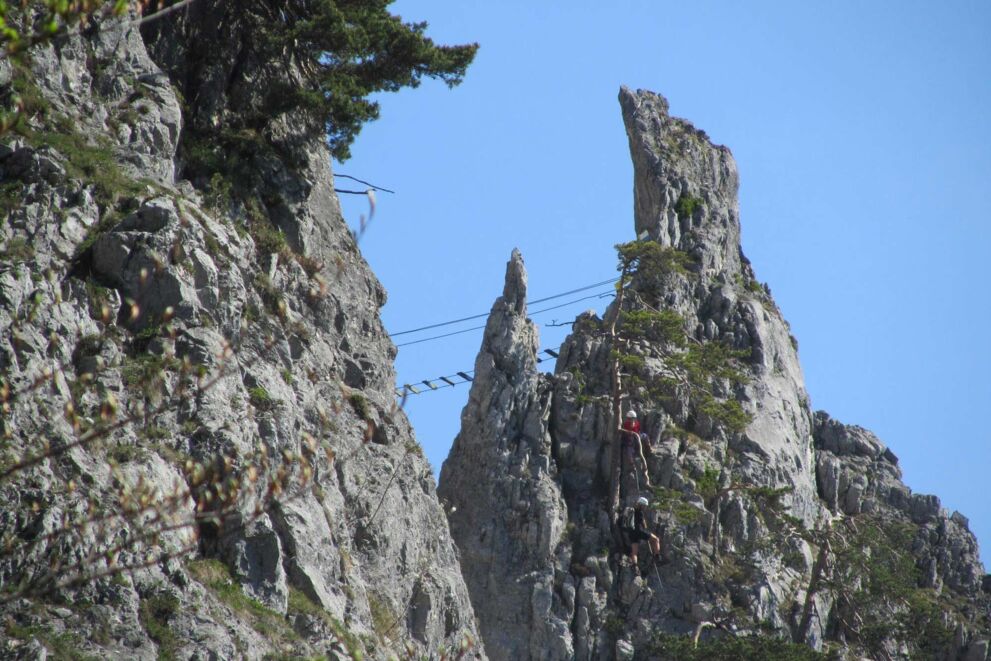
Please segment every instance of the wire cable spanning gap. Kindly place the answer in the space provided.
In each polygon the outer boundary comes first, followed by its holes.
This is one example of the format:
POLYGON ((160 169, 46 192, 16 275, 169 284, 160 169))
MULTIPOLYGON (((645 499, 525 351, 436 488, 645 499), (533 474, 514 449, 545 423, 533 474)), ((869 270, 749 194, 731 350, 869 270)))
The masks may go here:
MULTIPOLYGON (((339 173, 337 173, 333 176, 336 178, 342 178, 352 180, 362 184, 364 184, 376 190, 381 191, 392 194, 396 193, 395 191, 382 187, 376 185, 364 180, 360 179, 356 177, 339 173)), ((360 192, 364 193, 367 191, 362 191, 360 192)))
MULTIPOLYGON (((597 298, 601 298, 615 295, 612 290, 595 294, 589 295, 560 304, 533 311, 527 315, 531 316, 565 307, 586 300, 597 298)), ((421 343, 453 336, 474 331, 485 328, 485 324, 469 328, 401 343, 396 345, 397 348, 421 343)), ((454 322, 446 322, 438 325, 447 325, 454 322)), ((403 333, 398 333, 389 337, 394 337, 403 333)), ((477 317, 470 317, 462 320, 472 319, 477 317)), ((404 333, 414 332, 415 331, 404 331, 404 333)), ((489 313, 487 313, 481 316, 488 316, 489 313)))
MULTIPOLYGON (((393 338, 404 335, 441 327, 471 320, 483 318, 489 316, 488 312, 457 319, 441 322, 403 331, 392 333, 389 336, 393 338)), ((608 284, 612 284, 618 281, 618 278, 612 278, 603 281, 546 297, 527 302, 529 306, 581 292, 608 284)))

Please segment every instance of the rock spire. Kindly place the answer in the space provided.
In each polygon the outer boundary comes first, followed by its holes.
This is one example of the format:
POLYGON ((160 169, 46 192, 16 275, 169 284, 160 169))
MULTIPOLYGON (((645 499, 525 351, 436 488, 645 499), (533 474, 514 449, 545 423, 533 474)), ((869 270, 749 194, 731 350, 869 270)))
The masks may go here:
POLYGON ((508 267, 504 296, 495 302, 476 365, 478 374, 462 416, 462 426, 441 474, 440 486, 487 652, 492 659, 676 659, 687 637, 734 637, 740 656, 754 655, 754 635, 772 645, 841 646, 854 655, 893 658, 914 655, 984 661, 991 636, 991 615, 985 575, 964 516, 942 510, 936 497, 914 494, 901 482, 896 456, 868 432, 811 411, 794 340, 766 285, 759 284, 739 245, 738 170, 729 151, 684 120, 670 116, 666 99, 654 93, 622 88, 619 97, 634 166, 634 230, 640 241, 622 247, 637 265, 618 309, 615 301, 602 320, 592 313, 580 314, 562 346, 553 376, 535 371, 535 331, 519 301, 521 259, 515 253, 508 267), (618 364, 623 374, 623 407, 638 411, 648 446, 646 472, 623 463, 621 499, 625 506, 644 495, 651 501, 649 524, 663 539, 663 563, 631 567, 619 544, 609 501, 611 444, 617 439, 612 411, 612 369, 618 364), (867 621, 886 623, 868 634, 867 621), (606 331, 616 319, 617 338, 606 331))

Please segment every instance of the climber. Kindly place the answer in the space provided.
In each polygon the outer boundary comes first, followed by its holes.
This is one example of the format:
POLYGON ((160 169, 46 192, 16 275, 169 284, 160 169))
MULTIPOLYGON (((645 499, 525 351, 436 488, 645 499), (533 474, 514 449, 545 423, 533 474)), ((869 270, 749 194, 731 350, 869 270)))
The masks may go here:
POLYGON ((626 417, 619 431, 623 433, 622 447, 624 457, 631 470, 636 471, 637 461, 642 465, 646 486, 650 488, 650 483, 645 456, 643 450, 646 434, 640 432, 640 423, 634 410, 627 411, 626 417))
POLYGON ((626 508, 620 520, 619 525, 624 542, 628 546, 630 558, 634 567, 638 567, 638 556, 639 544, 644 541, 648 542, 655 563, 660 564, 660 538, 647 530, 646 515, 647 498, 641 496, 630 513, 630 508, 626 508))

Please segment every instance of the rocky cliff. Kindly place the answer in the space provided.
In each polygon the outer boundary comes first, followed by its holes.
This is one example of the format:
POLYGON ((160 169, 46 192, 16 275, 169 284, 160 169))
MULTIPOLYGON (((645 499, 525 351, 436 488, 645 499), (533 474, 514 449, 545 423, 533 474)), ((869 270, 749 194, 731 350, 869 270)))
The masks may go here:
POLYGON ((0 447, 0 656, 7 658, 339 658, 384 657, 393 652, 438 656, 446 649, 477 656, 475 621, 431 471, 393 394, 395 350, 378 319, 386 294, 364 262, 340 212, 321 129, 284 112, 266 116, 259 90, 300 72, 268 60, 256 48, 259 23, 270 20, 234 3, 203 2, 142 28, 131 18, 91 22, 81 32, 36 47, 26 65, 0 59, 0 94, 23 99, 23 122, 0 141, 0 399, 3 405, 0 447))
POLYGON ((985 660, 991 635, 990 581, 979 562, 976 543, 962 514, 943 511, 937 497, 914 494, 901 482, 896 456, 866 430, 842 424, 810 409, 794 340, 767 287, 759 284, 739 245, 738 172, 728 148, 713 145, 702 131, 669 115, 667 101, 654 93, 623 89, 619 95, 634 165, 635 242, 617 246, 629 277, 603 319, 587 312, 576 319, 552 375, 536 370, 537 331, 526 317, 526 277, 521 256, 515 252, 507 268, 505 288, 488 321, 460 431, 441 473, 439 492, 445 501, 487 654, 494 659, 674 659, 697 658, 816 658, 826 653, 849 657, 985 660), (613 443, 618 443, 615 397, 619 382, 622 408, 638 410, 647 442, 646 471, 624 461, 618 474, 621 506, 649 497, 651 526, 663 539, 662 559, 654 563, 644 549, 635 568, 621 551, 611 501, 613 443))

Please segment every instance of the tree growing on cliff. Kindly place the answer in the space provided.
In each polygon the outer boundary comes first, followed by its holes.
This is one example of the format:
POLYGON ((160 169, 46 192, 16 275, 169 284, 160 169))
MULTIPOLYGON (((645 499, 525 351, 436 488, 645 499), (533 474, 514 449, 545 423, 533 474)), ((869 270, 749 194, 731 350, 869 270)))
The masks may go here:
MULTIPOLYGON (((712 383, 718 380, 733 384, 744 383, 749 379, 740 362, 748 355, 718 342, 702 342, 688 335, 684 319, 673 310, 663 307, 658 300, 668 277, 691 277, 692 260, 688 254, 648 239, 616 245, 619 260, 617 268, 620 272, 615 309, 609 325, 609 334, 612 339, 612 410, 618 426, 624 397, 629 401, 661 401, 677 396, 685 397, 690 401, 696 416, 704 416, 731 433, 741 433, 750 421, 750 415, 743 410, 739 402, 731 397, 716 397, 712 383), (647 341, 663 364, 665 370, 648 378, 644 371, 644 357, 638 344, 647 341)), ((613 449, 610 494, 610 508, 615 509, 619 504, 621 475, 620 436, 616 436, 613 449)))
POLYGON ((301 13, 299 19, 273 28, 271 40, 277 44, 293 43, 308 58, 311 75, 310 86, 286 97, 286 102, 309 110, 323 121, 332 155, 342 161, 350 157, 350 146, 364 124, 379 117, 379 103, 368 98, 371 94, 383 91, 394 92, 406 87, 418 87, 423 77, 438 78, 452 88, 460 83, 478 48, 477 44, 450 46, 437 45, 425 34, 426 22, 408 23, 386 10, 393 0, 305 0, 296 4, 301 13))
MULTIPOLYGON (((300 62, 305 73, 305 81, 293 81, 267 89, 267 113, 303 110, 324 128, 332 155, 340 161, 350 158, 350 146, 366 122, 379 118, 380 104, 368 97, 377 92, 394 92, 406 87, 418 87, 424 77, 440 79, 450 87, 460 84, 477 51, 478 43, 450 46, 438 45, 425 34, 427 22, 407 22, 387 10, 393 0, 292 0, 287 3, 269 1, 236 7, 233 12, 258 12, 262 23, 255 37, 264 59, 288 58, 300 62)), ((198 2, 204 6, 218 0, 191 0, 150 2, 146 0, 32 0, 17 5, 0 0, 0 45, 6 57, 25 57, 35 45, 65 36, 87 24, 131 13, 142 17, 132 19, 139 23, 151 22, 198 2)), ((11 128, 24 110, 16 93, 0 119, 0 135, 11 128)))

